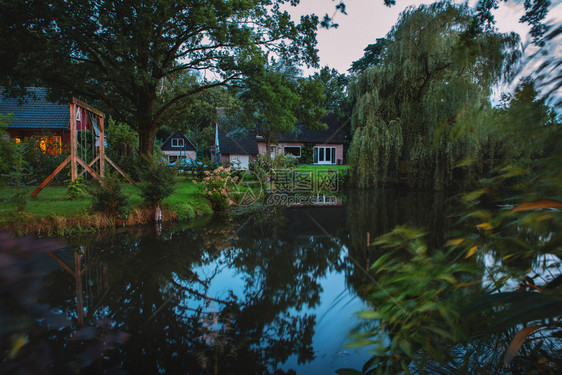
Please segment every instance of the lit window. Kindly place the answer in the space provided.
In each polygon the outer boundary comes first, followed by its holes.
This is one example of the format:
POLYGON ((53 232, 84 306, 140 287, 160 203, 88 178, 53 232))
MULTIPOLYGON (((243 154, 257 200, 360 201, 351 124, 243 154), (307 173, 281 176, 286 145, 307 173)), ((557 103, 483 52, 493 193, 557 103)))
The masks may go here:
POLYGON ((172 139, 172 147, 184 147, 184 139, 180 138, 176 138, 172 139))
POLYGON ((39 146, 42 152, 47 153, 49 153, 53 155, 59 155, 61 152, 61 137, 59 136, 50 136, 48 137, 41 137, 40 141, 39 142, 39 146))

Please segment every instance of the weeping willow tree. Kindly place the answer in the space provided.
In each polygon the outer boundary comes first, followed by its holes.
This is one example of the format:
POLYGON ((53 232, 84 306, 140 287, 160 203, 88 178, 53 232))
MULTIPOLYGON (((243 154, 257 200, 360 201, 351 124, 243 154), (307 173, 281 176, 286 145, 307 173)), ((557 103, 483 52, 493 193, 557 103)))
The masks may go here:
POLYGON ((387 36, 386 48, 382 49, 377 63, 364 71, 349 87, 355 103, 352 119, 353 135, 349 153, 352 182, 361 187, 370 187, 396 180, 400 171, 400 160, 404 161, 408 181, 411 186, 428 187, 441 190, 449 186, 454 177, 467 178, 472 167, 454 168, 463 159, 483 156, 485 139, 480 130, 487 125, 487 117, 481 114, 491 111, 490 100, 491 88, 507 75, 519 55, 517 48, 519 39, 516 34, 504 34, 482 29, 475 33, 473 27, 474 13, 467 5, 453 5, 449 2, 440 2, 406 10, 387 36))

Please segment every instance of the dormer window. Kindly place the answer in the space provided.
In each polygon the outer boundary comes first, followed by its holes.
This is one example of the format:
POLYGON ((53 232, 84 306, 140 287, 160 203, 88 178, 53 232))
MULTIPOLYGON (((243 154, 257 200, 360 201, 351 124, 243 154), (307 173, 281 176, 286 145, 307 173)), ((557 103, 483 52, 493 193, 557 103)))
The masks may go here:
POLYGON ((172 141, 172 147, 184 147, 184 139, 182 138, 173 138, 172 141))

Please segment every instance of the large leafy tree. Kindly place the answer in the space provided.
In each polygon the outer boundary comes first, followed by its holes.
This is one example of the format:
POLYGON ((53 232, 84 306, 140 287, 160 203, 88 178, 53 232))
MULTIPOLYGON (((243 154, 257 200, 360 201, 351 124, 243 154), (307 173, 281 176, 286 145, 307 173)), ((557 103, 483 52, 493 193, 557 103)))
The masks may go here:
POLYGON ((352 105, 348 95, 347 87, 349 83, 349 76, 340 73, 335 69, 331 69, 326 66, 312 76, 313 78, 322 82, 324 86, 324 94, 326 98, 324 103, 324 107, 327 111, 336 113, 337 116, 340 121, 345 121, 350 120, 352 105))
MULTIPOLYGON (((140 152, 151 153, 156 130, 165 122, 166 116, 187 99, 209 88, 228 84, 259 72, 269 52, 290 60, 316 65, 315 33, 318 20, 316 16, 303 16, 297 25, 281 7, 286 0, 223 0, 203 1, 191 0, 97 1, 79 0, 75 1, 55 0, 47 2, 37 0, 0 2, 1 25, 0 30, 0 56, 3 83, 13 91, 30 84, 41 84, 52 88, 53 95, 61 98, 70 94, 90 100, 95 100, 117 120, 129 123, 139 134, 140 152), (182 91, 164 101, 158 99, 163 79, 171 80, 182 71, 205 72, 182 91), (213 77, 205 79, 205 73, 213 77)), ((289 1, 293 5, 299 1, 289 1)))
POLYGON ((269 64, 261 73, 247 83, 237 94, 241 104, 243 121, 250 127, 255 127, 263 135, 268 151, 277 134, 295 131, 295 126, 299 123, 308 128, 321 128, 325 125, 320 123, 321 117, 325 114, 324 103, 326 99, 323 82, 313 77, 309 78, 299 77, 299 73, 292 67, 284 63, 269 64))
POLYGON ((351 89, 356 101, 353 117, 354 136, 351 144, 349 157, 352 176, 359 185, 366 187, 386 182, 398 173, 399 159, 406 160, 411 183, 441 190, 447 187, 453 176, 453 169, 456 164, 467 157, 478 156, 482 149, 482 140, 477 130, 478 124, 483 126, 482 109, 490 109, 489 98, 491 86, 501 79, 507 55, 512 61, 517 55, 515 48, 518 39, 516 35, 505 35, 492 32, 481 32, 468 44, 462 42, 463 33, 472 25, 473 13, 466 5, 456 6, 446 1, 405 11, 397 24, 387 36, 388 46, 380 63, 371 67, 358 77, 351 89), (459 130, 458 123, 470 125, 459 130))

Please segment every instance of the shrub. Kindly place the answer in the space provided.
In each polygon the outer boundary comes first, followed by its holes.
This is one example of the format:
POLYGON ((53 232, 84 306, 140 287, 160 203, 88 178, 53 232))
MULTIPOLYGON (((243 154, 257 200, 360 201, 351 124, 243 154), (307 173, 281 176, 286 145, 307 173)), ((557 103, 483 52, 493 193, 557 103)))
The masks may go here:
POLYGON ((284 155, 284 160, 283 160, 285 169, 286 168, 296 168, 297 165, 299 160, 297 157, 291 154, 286 154, 288 155, 284 155))
POLYGON ((299 159, 299 164, 313 164, 313 154, 314 144, 310 143, 306 143, 301 149, 301 156, 299 159))
POLYGON ((237 180, 237 177, 231 177, 229 168, 225 168, 221 166, 210 172, 205 170, 205 176, 198 186, 203 196, 210 201, 214 209, 226 208, 232 204, 232 200, 230 199, 229 194, 232 191, 237 180))
POLYGON ((78 177, 75 181, 69 180, 65 181, 67 182, 67 189, 68 199, 71 200, 75 200, 81 195, 87 192, 87 188, 83 181, 82 177, 78 177))
POLYGON ((138 174, 141 181, 139 187, 141 190, 141 196, 146 204, 153 207, 159 207, 163 200, 174 192, 175 178, 177 174, 177 169, 173 168, 167 167, 163 159, 156 157, 144 156, 143 159, 144 163, 138 167, 138 174))
POLYGON ((10 124, 11 120, 11 115, 6 115, 0 114, 0 173, 3 174, 8 173, 10 169, 10 166, 14 165, 15 159, 15 146, 14 142, 10 140, 5 129, 10 124))
POLYGON ((16 203, 17 211, 22 213, 25 209, 29 200, 29 195, 25 187, 34 182, 32 178, 33 174, 33 170, 23 158, 23 145, 17 145, 14 150, 15 159, 10 171, 4 175, 7 180, 7 184, 13 187, 15 191, 15 195, 7 201, 16 203))
POLYGON ((127 198, 121 191, 121 186, 119 180, 113 175, 107 175, 104 179, 96 184, 90 189, 89 193, 92 197, 92 210, 96 212, 100 212, 108 216, 118 216, 123 214, 127 203, 127 198))

